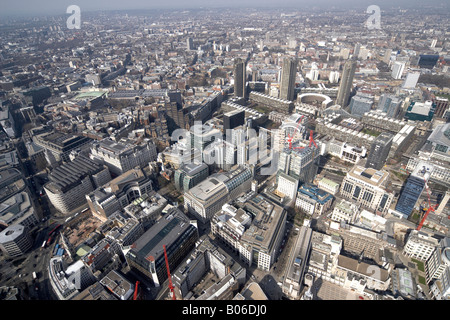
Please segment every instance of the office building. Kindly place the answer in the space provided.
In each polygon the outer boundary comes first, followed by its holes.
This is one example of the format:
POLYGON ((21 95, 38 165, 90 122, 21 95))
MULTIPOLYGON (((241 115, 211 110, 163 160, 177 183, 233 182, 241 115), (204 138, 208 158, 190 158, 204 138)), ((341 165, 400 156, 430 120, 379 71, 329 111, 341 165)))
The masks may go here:
POLYGON ((387 182, 389 181, 389 172, 382 170, 378 170, 371 168, 366 168, 356 165, 348 172, 341 185, 340 193, 345 198, 354 201, 368 209, 373 210, 382 215, 386 214, 393 199, 393 194, 386 189, 387 182))
POLYGON ((338 262, 338 258, 342 248, 342 241, 340 237, 336 235, 332 235, 324 234, 313 230, 311 240, 311 250, 306 272, 314 276, 315 279, 322 279, 336 284, 343 285, 344 280, 339 277, 336 277, 335 268, 338 262))
POLYGON ((313 144, 310 146, 304 147, 303 149, 289 148, 285 148, 280 154, 278 162, 278 171, 282 172, 291 177, 299 181, 300 184, 310 182, 312 182, 318 170, 318 163, 320 156, 320 149, 313 144))
POLYGON ((434 281, 430 284, 430 294, 432 298, 432 299, 439 300, 449 300, 450 298, 450 267, 446 267, 441 278, 434 281))
POLYGON ((22 173, 17 168, 6 167, 0 171, 0 225, 7 226, 20 223, 24 226, 31 228, 39 222, 39 217, 29 192, 26 181, 22 173))
POLYGON ((95 189, 111 180, 111 176, 107 167, 82 155, 80 155, 72 161, 64 164, 52 170, 49 176, 49 182, 44 185, 44 189, 50 201, 54 207, 62 213, 67 214, 86 203, 85 195, 89 193, 95 189))
POLYGON ((425 265, 425 269, 427 284, 434 280, 438 280, 442 278, 444 274, 446 269, 450 267, 450 237, 445 237, 439 241, 439 245, 435 249, 430 258, 426 261, 425 265))
POLYGON ((405 68, 405 63, 403 62, 395 62, 392 67, 392 70, 391 74, 392 78, 397 79, 397 80, 402 78, 403 72, 405 68))
POLYGON ((337 203, 332 212, 330 219, 334 221, 341 222, 343 222, 353 224, 356 220, 358 218, 359 210, 358 206, 355 204, 344 199, 343 199, 338 203, 337 203))
POLYGON ((360 53, 361 47, 361 42, 360 44, 359 42, 355 44, 353 51, 353 55, 354 57, 358 57, 360 53))
POLYGON ((15 224, 8 227, 0 232, 0 250, 7 256, 11 257, 15 257, 20 256, 27 252, 32 248, 33 244, 33 239, 32 239, 28 228, 20 224, 15 224))
POLYGON ((416 170, 419 165, 423 165, 424 162, 429 165, 433 166, 433 171, 432 169, 430 178, 436 181, 441 181, 446 184, 450 183, 450 167, 449 160, 443 159, 438 159, 444 155, 438 152, 425 152, 420 156, 414 156, 410 158, 406 166, 406 170, 412 172, 416 170))
POLYGON ((190 115, 187 108, 183 108, 183 106, 176 102, 167 102, 161 109, 165 111, 166 122, 168 130, 168 134, 171 135, 173 131, 180 128, 183 129, 188 129, 192 123, 190 115))
POLYGON ((57 132, 47 132, 40 134, 33 137, 33 141, 36 145, 45 149, 48 154, 47 158, 50 165, 54 163, 62 161, 66 162, 71 161, 69 157, 72 150, 87 148, 89 144, 92 140, 90 138, 82 136, 78 136, 73 134, 68 134, 57 132))
POLYGON ((450 136, 450 123, 436 125, 423 147, 418 151, 419 155, 414 156, 409 159, 406 169, 409 171, 414 171, 421 162, 426 162, 433 166, 430 178, 447 183, 450 181, 450 172, 449 168, 450 158, 450 139, 447 137, 450 136))
POLYGON ((193 40, 190 36, 189 39, 188 37, 186 41, 187 43, 187 50, 194 50, 194 45, 193 40))
POLYGON ((303 184, 298 190, 295 202, 295 207, 310 215, 312 215, 316 213, 320 215, 326 212, 331 206, 333 200, 333 196, 327 192, 318 188, 317 186, 310 184, 303 184))
POLYGON ((211 231, 215 237, 219 239, 237 253, 239 250, 239 244, 245 230, 249 228, 252 220, 252 214, 241 208, 237 208, 227 203, 223 205, 221 211, 213 216, 211 220, 211 231))
POLYGON ((390 150, 394 136, 395 135, 385 132, 383 132, 378 136, 372 144, 366 163, 365 168, 372 168, 378 170, 382 169, 389 155, 390 150))
POLYGON ((402 88, 407 89, 415 89, 420 76, 420 73, 418 72, 408 72, 402 86, 402 88))
POLYGON ((184 262, 178 267, 176 271, 172 271, 173 278, 173 282, 175 293, 177 300, 187 299, 191 298, 193 294, 191 290, 202 278, 207 270, 206 261, 206 254, 203 252, 196 252, 191 254, 186 262, 184 262))
POLYGON ((0 155, 0 170, 2 170, 10 168, 18 168, 21 164, 18 154, 16 150, 13 150, 9 151, 3 150, 3 151, 0 155))
POLYGON ((421 54, 420 56, 419 54, 419 59, 417 63, 417 64, 420 68, 433 69, 434 67, 437 63, 439 59, 439 55, 437 53, 436 55, 430 54, 421 54))
POLYGON ((6 200, 0 203, 0 225, 9 226, 15 224, 20 224, 26 227, 31 228, 39 223, 39 219, 38 215, 31 198, 27 192, 23 191, 15 194, 6 200))
POLYGON ((416 259, 425 262, 429 260, 432 256, 436 249, 439 245, 439 240, 423 232, 415 230, 412 230, 408 237, 402 253, 407 257, 416 259))
MULTIPOLYGON (((222 169, 228 172, 233 166, 237 164, 237 155, 238 151, 237 146, 233 143, 228 142, 224 140, 218 140, 208 145, 203 152, 203 159, 206 164, 210 167, 210 170, 215 168, 222 169)), ((245 161, 241 161, 240 163, 245 163, 245 161)), ((242 153, 242 145, 240 150, 242 153)))
POLYGON ((223 131, 226 135, 228 129, 233 129, 237 127, 245 124, 245 111, 243 110, 234 110, 224 114, 223 119, 223 131))
POLYGON ((167 257, 171 270, 176 270, 177 267, 194 248, 196 242, 199 237, 197 227, 179 210, 174 208, 141 236, 131 247, 125 256, 129 266, 152 281, 155 286, 159 287, 167 278, 167 272, 163 245, 166 247, 167 257))
POLYGON ((430 293, 433 298, 437 300, 448 300, 450 296, 450 242, 448 237, 444 237, 446 238, 441 239, 439 243, 429 260, 426 262, 425 267, 427 278, 427 282, 430 287, 430 293))
POLYGON ((387 64, 389 65, 389 64, 391 57, 392 53, 392 49, 386 49, 384 53, 383 59, 382 61, 387 64))
POLYGON ((123 300, 129 300, 133 295, 135 289, 135 285, 127 280, 120 274, 116 271, 112 269, 106 276, 102 278, 99 282, 118 298, 118 299, 123 300))
MULTIPOLYGON (((396 240, 380 230, 369 230, 367 227, 366 222, 360 223, 367 218, 367 211, 362 210, 355 222, 355 224, 349 224, 346 222, 331 222, 327 231, 329 233, 339 236, 342 240, 343 247, 346 253, 354 256, 366 258, 374 261, 382 267, 387 262, 385 252, 389 251, 392 254, 396 247, 396 240)), ((379 220, 380 216, 376 216, 378 221, 382 222, 379 220)))
POLYGON ((415 281, 412 274, 408 269, 404 268, 395 268, 391 273, 391 283, 390 287, 394 297, 401 297, 405 299, 409 299, 414 300, 417 298, 415 285, 416 285, 415 281))
POLYGON ((84 290, 96 282, 96 280, 91 270, 84 264, 82 260, 79 260, 68 266, 67 265, 62 256, 57 256, 50 259, 48 271, 51 287, 59 300, 70 300, 74 298, 84 290))
POLYGON ((221 131, 208 124, 195 124, 190 128, 188 140, 190 137, 190 145, 193 150, 194 161, 198 161, 199 162, 203 161, 203 152, 206 148, 209 145, 216 141, 221 140, 223 136, 221 131), (198 151, 198 157, 197 154, 198 151))
POLYGON ((184 164, 179 168, 175 171, 174 178, 174 183, 177 190, 182 191, 186 191, 192 188, 199 183, 205 179, 209 176, 209 168, 207 164, 203 163, 192 163, 188 164, 184 164))
POLYGON ((397 203, 395 209, 396 211, 400 213, 406 218, 411 214, 415 207, 416 203, 420 197, 431 175, 434 167, 425 162, 421 162, 410 175, 406 181, 397 203))
POLYGON ((150 191, 137 198, 124 208, 125 213, 132 217, 146 230, 151 226, 159 219, 168 203, 167 199, 162 196, 154 191, 150 191))
POLYGON ((386 219, 380 216, 363 209, 360 214, 359 217, 358 222, 357 220, 356 225, 360 226, 369 230, 384 231, 385 229, 385 225, 387 221, 386 219))
POLYGON ((323 177, 322 179, 321 177, 317 184, 318 188, 323 190, 331 194, 331 195, 335 195, 339 190, 340 184, 329 179, 323 177))
POLYGON ((377 108, 380 111, 386 113, 386 116, 394 119, 398 117, 401 110, 402 104, 402 100, 399 98, 393 95, 386 94, 382 94, 379 101, 377 108))
POLYGON ((436 117, 443 118, 450 105, 449 102, 448 98, 436 97, 433 100, 434 104, 435 102, 436 107, 434 115, 436 117))
POLYGON ((0 109, 0 124, 5 133, 11 138, 15 138, 17 133, 16 132, 16 128, 15 121, 9 106, 6 106, 2 108, 4 109, 0 109))
POLYGON ((144 139, 140 144, 136 144, 136 142, 129 139, 121 139, 118 143, 110 138, 107 138, 93 144, 90 150, 92 159, 100 159, 109 169, 113 175, 117 176, 136 167, 142 167, 147 166, 149 162, 156 160, 157 154, 156 146, 148 139, 144 139))
POLYGON ((146 175, 142 169, 136 168, 126 172, 105 184, 102 185, 91 192, 86 193, 84 196, 93 214, 100 219, 104 221, 115 212, 124 208, 135 200, 152 191, 152 181, 150 177, 146 175))
POLYGON ((121 254, 120 247, 112 238, 106 237, 94 245, 87 254, 82 257, 81 259, 87 267, 89 267, 94 275, 103 273, 104 274, 117 267, 118 258, 118 254, 121 254))
POLYGON ((184 196, 184 205, 187 210, 203 222, 209 221, 222 207, 227 202, 235 199, 241 194, 249 190, 251 186, 251 182, 254 176, 251 169, 241 166, 234 166, 230 172, 217 173, 210 176, 206 179, 187 191, 184 196))
POLYGON ((347 60, 343 68, 342 77, 341 77, 339 89, 336 101, 336 104, 344 108, 348 105, 350 94, 354 86, 352 85, 357 63, 356 60, 347 60))
POLYGON ((358 93, 350 99, 349 110, 351 114, 352 115, 358 117, 362 117, 365 113, 370 111, 372 107, 373 103, 373 96, 365 94, 359 93, 358 93))
POLYGON ((122 250, 131 245, 144 233, 144 226, 136 219, 134 217, 130 218, 126 218, 119 215, 114 219, 110 219, 105 222, 101 227, 105 236, 113 240, 120 246, 122 250), (104 226, 107 230, 102 229, 104 226))
POLYGON ((252 214, 253 218, 251 226, 245 231, 240 240, 239 247, 239 253, 240 259, 250 266, 254 265, 261 270, 268 271, 275 261, 280 252, 281 243, 284 236, 287 212, 284 208, 276 204, 262 195, 257 195, 245 202, 244 210, 252 214))
POLYGON ((389 271, 379 267, 378 265, 369 264, 369 263, 345 256, 341 254, 338 257, 338 261, 336 267, 337 278, 345 280, 341 284, 344 289, 351 290, 362 295, 367 289, 372 290, 386 291, 389 287, 390 281, 389 271), (378 270, 375 273, 374 270, 378 270))
POLYGON ((277 188, 275 192, 277 196, 281 197, 281 199, 287 199, 287 201, 290 201, 295 199, 299 183, 300 182, 296 179, 288 175, 283 172, 279 171, 277 175, 277 188))
POLYGON ((412 101, 411 103, 408 107, 405 114, 405 119, 413 121, 431 121, 433 117, 436 110, 436 103, 431 100, 428 100, 424 102, 412 101))
POLYGON ((228 254, 218 246, 212 243, 208 237, 202 237, 197 241, 196 246, 187 259, 179 265, 177 269, 172 272, 176 295, 178 299, 183 299, 187 300, 192 297, 195 285, 204 277, 205 273, 211 272, 219 281, 204 290, 203 294, 196 298, 199 300, 203 300, 222 299, 229 294, 228 290, 235 291, 245 283, 246 270, 228 254))
POLYGON ((234 96, 236 97, 240 97, 247 98, 247 88, 246 67, 246 63, 243 59, 239 58, 237 58, 234 62, 234 96))
POLYGON ((290 57, 286 57, 283 61, 283 65, 282 70, 280 88, 280 98, 286 100, 293 101, 294 99, 295 84, 297 68, 298 63, 296 59, 290 57))
POLYGON ((301 226, 295 239, 295 243, 290 249, 289 256, 288 254, 289 259, 285 268, 284 278, 282 284, 282 292, 292 299, 299 299, 303 288, 303 283, 304 275, 309 258, 311 248, 312 228, 301 226))

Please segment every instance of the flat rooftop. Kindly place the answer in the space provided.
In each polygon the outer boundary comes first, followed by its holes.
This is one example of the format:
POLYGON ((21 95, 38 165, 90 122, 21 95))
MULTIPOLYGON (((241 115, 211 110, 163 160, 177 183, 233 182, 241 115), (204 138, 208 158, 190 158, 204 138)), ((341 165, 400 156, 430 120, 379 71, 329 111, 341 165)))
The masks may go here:
POLYGON ((141 258, 148 259, 155 259, 164 254, 163 245, 169 246, 182 234, 190 228, 196 228, 191 225, 189 220, 181 211, 177 210, 173 213, 171 213, 161 219, 141 236, 132 246, 131 251, 141 258))
POLYGON ((284 208, 278 205, 261 195, 257 195, 245 203, 245 210, 253 214, 254 216, 251 226, 247 229, 241 239, 242 241, 253 244, 257 246, 271 250, 270 245, 274 243, 272 240, 280 229, 280 223, 286 214, 284 208))
POLYGON ((54 192, 63 191, 73 185, 79 184, 84 177, 88 174, 95 174, 103 169, 102 165, 84 156, 80 156, 72 161, 64 164, 53 169, 49 176, 50 181, 44 186, 48 189, 54 192))
POLYGON ((219 191, 226 188, 224 181, 228 180, 227 176, 222 173, 212 175, 195 186, 187 191, 191 194, 196 198, 201 201, 205 201, 213 195, 219 191))
POLYGON ((370 277, 378 276, 377 281, 386 281, 389 277, 389 272, 383 269, 376 266, 377 270, 379 270, 379 273, 374 273, 374 266, 363 262, 358 262, 358 260, 341 255, 338 255, 338 266, 343 268, 365 276, 370 277))
POLYGON ((288 267, 285 275, 285 279, 291 279, 299 283, 300 283, 306 265, 307 257, 308 259, 311 243, 312 229, 304 226, 301 226, 296 239, 295 244, 292 248, 289 257, 288 267))
POLYGON ((112 292, 122 299, 127 300, 131 296, 134 291, 134 286, 128 281, 114 270, 112 270, 104 277, 99 282, 106 287, 112 292))
POLYGON ((208 165, 202 162, 203 163, 189 163, 183 164, 183 165, 180 169, 184 170, 187 175, 191 176, 196 174, 203 170, 208 168, 208 165))
POLYGON ((446 146, 450 148, 450 123, 445 123, 447 124, 438 125, 433 131, 427 140, 440 145, 446 146))
POLYGON ((254 282, 251 282, 248 286, 242 293, 242 295, 245 299, 246 300, 268 300, 268 298, 258 283, 254 282))
POLYGON ((348 173, 348 175, 355 178, 363 181, 369 184, 377 186, 381 185, 384 181, 388 178, 389 174, 387 171, 382 170, 378 170, 371 168, 365 168, 361 166, 354 166, 348 173))

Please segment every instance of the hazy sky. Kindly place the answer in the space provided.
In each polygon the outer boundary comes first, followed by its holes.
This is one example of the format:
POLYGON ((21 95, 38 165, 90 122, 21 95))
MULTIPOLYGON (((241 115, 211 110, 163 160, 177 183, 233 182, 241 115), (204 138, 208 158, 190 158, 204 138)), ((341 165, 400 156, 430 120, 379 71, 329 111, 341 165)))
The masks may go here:
POLYGON ((24 15, 65 14, 66 10, 69 5, 78 5, 82 11, 134 9, 175 8, 224 7, 263 7, 295 7, 300 8, 304 6, 310 7, 314 6, 325 7, 366 7, 370 5, 378 5, 383 11, 383 7, 390 7, 394 6, 407 7, 414 5, 418 5, 438 3, 448 3, 448 0, 218 0, 129 0, 0 0, 0 15, 24 15))

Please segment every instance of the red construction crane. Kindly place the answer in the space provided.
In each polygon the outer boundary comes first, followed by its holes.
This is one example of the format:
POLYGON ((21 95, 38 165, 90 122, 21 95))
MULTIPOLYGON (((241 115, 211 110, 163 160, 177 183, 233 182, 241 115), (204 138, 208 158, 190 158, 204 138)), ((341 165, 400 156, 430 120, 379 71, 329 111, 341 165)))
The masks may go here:
POLYGON ((135 285, 135 289, 133 297, 133 300, 137 300, 138 296, 138 287, 140 283, 139 281, 136 281, 135 285))
MULTIPOLYGON (((303 149, 306 147, 292 147, 292 141, 295 135, 295 134, 299 127, 302 122, 304 115, 302 115, 297 123, 296 129, 294 131, 291 136, 288 132, 288 137, 287 141, 289 144, 289 149, 303 149)), ((311 147, 313 143, 316 148, 317 148, 317 144, 315 142, 313 138, 313 130, 310 130, 309 145, 309 147, 311 147)))
MULTIPOLYGON (((317 148, 317 144, 315 142, 313 138, 313 130, 310 130, 309 146, 310 147, 311 147, 313 143, 316 148, 317 148)), ((294 147, 294 149, 303 149, 306 147, 294 147)))
POLYGON ((172 296, 172 300, 176 300, 174 289, 174 287, 172 283, 170 271, 165 245, 163 245, 164 250, 164 254, 165 258, 167 272, 168 274, 169 288, 171 292, 172 296))
POLYGON ((422 219, 417 228, 417 231, 420 231, 427 217, 432 210, 434 213, 436 206, 437 208, 438 204, 432 206, 431 204, 429 191, 428 188, 427 182, 424 178, 425 183, 425 187, 427 191, 428 203, 428 208, 422 219))
POLYGON ((297 124, 297 126, 293 133, 292 134, 291 136, 288 132, 288 138, 289 148, 292 149, 292 141, 295 135, 295 133, 298 129, 301 123, 304 116, 303 114, 297 124))

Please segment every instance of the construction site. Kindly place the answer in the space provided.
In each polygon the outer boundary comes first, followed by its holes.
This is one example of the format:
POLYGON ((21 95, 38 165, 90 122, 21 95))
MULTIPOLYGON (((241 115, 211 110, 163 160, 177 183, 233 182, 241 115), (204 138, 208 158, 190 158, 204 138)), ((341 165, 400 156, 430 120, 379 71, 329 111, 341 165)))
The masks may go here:
POLYGON ((82 212, 77 215, 65 224, 65 228, 63 232, 63 235, 68 242, 69 245, 77 251, 82 245, 86 245, 92 247, 96 242, 95 238, 96 232, 93 236, 93 233, 103 222, 94 216, 89 209, 84 212, 82 212))

